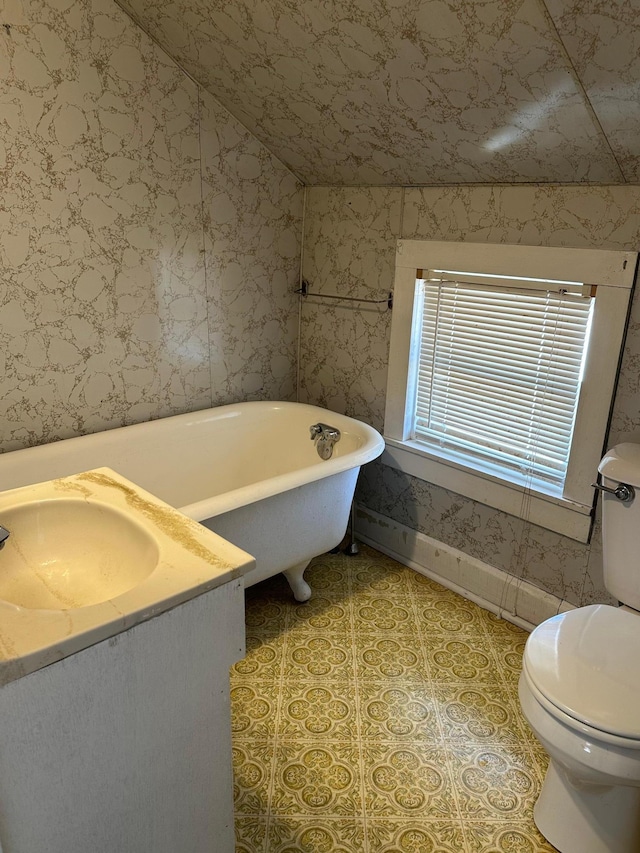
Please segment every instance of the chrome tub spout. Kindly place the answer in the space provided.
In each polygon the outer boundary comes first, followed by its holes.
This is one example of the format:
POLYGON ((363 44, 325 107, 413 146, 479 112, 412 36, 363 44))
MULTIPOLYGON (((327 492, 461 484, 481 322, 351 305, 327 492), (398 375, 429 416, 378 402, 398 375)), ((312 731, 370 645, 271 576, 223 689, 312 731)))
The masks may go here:
POLYGON ((335 444, 340 440, 341 435, 340 430, 335 427, 320 422, 310 426, 310 439, 315 443, 318 453, 323 460, 328 460, 332 455, 335 444))

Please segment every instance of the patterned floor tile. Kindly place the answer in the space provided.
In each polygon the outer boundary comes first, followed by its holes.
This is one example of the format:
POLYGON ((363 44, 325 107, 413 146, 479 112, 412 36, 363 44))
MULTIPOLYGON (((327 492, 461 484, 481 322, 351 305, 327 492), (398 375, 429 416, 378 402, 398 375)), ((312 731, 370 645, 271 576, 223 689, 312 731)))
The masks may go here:
POLYGON ((246 655, 231 668, 231 678, 247 678, 267 682, 277 680, 281 675, 284 656, 284 637, 278 637, 267 643, 264 637, 247 631, 246 642, 246 655))
POLYGON ((326 555, 313 562, 305 572, 305 578, 312 588, 314 595, 320 595, 324 597, 342 599, 349 593, 350 567, 346 557, 339 555, 326 555))
POLYGON ((492 644, 483 636, 454 636, 432 631, 422 637, 422 642, 426 655, 432 682, 451 682, 464 683, 495 682, 500 680, 500 671, 494 657, 492 644))
POLYGON ((532 824, 514 823, 470 823, 465 825, 465 832, 467 839, 467 850, 471 853, 557 853, 556 848, 544 839, 532 824))
POLYGON ((295 743, 281 743, 277 746, 273 790, 271 801, 271 813, 293 816, 302 814, 313 815, 324 814, 334 816, 362 816, 362 803, 359 764, 359 749, 357 743, 343 744, 330 743, 330 745, 299 741, 295 743))
POLYGON ((426 816, 431 819, 459 819, 455 797, 447 767, 445 750, 440 746, 417 746, 413 744, 370 744, 363 744, 363 758, 365 785, 365 812, 367 817, 406 816, 426 816))
POLYGON ((498 636, 490 635, 490 640, 501 678, 506 682, 513 685, 516 692, 522 666, 522 661, 526 640, 526 635, 514 634, 502 634, 498 636))
POLYGON ((398 597, 405 598, 411 595, 411 588, 408 576, 405 568, 390 560, 386 563, 371 561, 355 568, 351 576, 351 587, 354 594, 362 594, 370 596, 381 595, 388 597, 398 597))
POLYGON ((384 818, 386 819, 368 819, 367 830, 370 853, 460 853, 465 847, 464 832, 460 821, 442 822, 444 821, 404 820, 384 818))
POLYGON ((408 645, 402 637, 381 637, 376 634, 358 633, 355 638, 356 646, 356 664, 358 680, 392 680, 409 683, 427 683, 429 676, 417 638, 412 636, 408 645))
POLYGON ((453 747, 448 750, 448 758, 452 771, 462 817, 487 821, 498 818, 514 820, 532 820, 533 806, 538 795, 540 786, 539 779, 531 764, 530 751, 523 747, 496 745, 489 745, 481 747, 453 747))
POLYGON ((515 638, 526 641, 528 635, 526 631, 493 613, 478 607, 478 614, 482 620, 485 628, 490 634, 500 638, 515 638))
POLYGON ((277 588, 278 594, 274 594, 274 585, 269 586, 268 593, 263 599, 260 595, 262 586, 253 586, 246 591, 245 604, 246 608, 245 619, 247 631, 253 633, 258 633, 262 632, 265 638, 274 637, 285 630, 290 614, 290 605, 288 598, 291 594, 289 589, 288 597, 285 593, 280 582, 277 588))
POLYGON ((483 743, 504 743, 521 744, 525 738, 520 718, 516 714, 510 700, 510 693, 501 683, 478 683, 464 685, 438 684, 433 686, 433 694, 436 700, 445 740, 478 744, 483 743))
POLYGON ((443 586, 436 581, 415 571, 409 570, 407 575, 409 585, 415 595, 418 602, 423 601, 430 601, 441 598, 450 599, 459 599, 462 597, 443 586))
POLYGON ((415 637, 417 632, 412 608, 408 600, 399 602, 392 596, 375 595, 358 598, 354 605, 354 623, 356 631, 366 633, 377 633, 381 636, 388 635, 397 635, 415 637))
POLYGON ((331 741, 352 741, 358 738, 358 729, 356 707, 356 691, 353 683, 332 681, 327 680, 326 685, 312 682, 284 681, 281 686, 281 709, 277 729, 278 736, 283 739, 302 739, 319 738, 322 742, 331 741))
POLYGON ((470 634, 483 636, 484 621, 479 612, 479 608, 473 603, 459 597, 448 597, 446 598, 436 598, 426 602, 419 602, 418 607, 419 620, 418 624, 421 631, 427 631, 436 630, 443 633, 470 634))
POLYGON ((348 819, 319 818, 313 815, 299 817, 278 817, 271 820, 268 837, 268 853, 354 853, 365 849, 365 838, 364 821, 348 819))
POLYGON ((336 602, 330 597, 326 595, 316 594, 308 601, 295 607, 291 613, 290 627, 292 631, 328 634, 333 633, 343 634, 351 630, 350 610, 349 603, 347 599, 336 602))
POLYGON ((414 741, 435 743, 442 740, 434 701, 431 690, 421 685, 407 685, 390 682, 361 682, 358 686, 361 738, 365 741, 414 741))
POLYGON ((271 743, 263 742, 258 742, 254 740, 242 741, 236 736, 233 742, 232 754, 234 771, 234 800, 236 814, 267 815, 269 807, 270 786, 274 755, 274 748, 271 743))
POLYGON ((284 676, 288 679, 300 679, 319 678, 330 682, 336 679, 343 680, 354 680, 356 676, 354 651, 350 636, 342 634, 330 634, 326 635, 310 634, 303 630, 292 631, 287 635, 284 666, 284 676))
POLYGON ((230 695, 232 708, 232 734, 241 738, 256 738, 260 740, 269 740, 275 733, 280 690, 277 684, 239 681, 232 682, 230 695))
POLYGON ((236 838, 235 853, 268 853, 268 849, 265 849, 267 834, 267 817, 245 816, 241 816, 237 815, 235 821, 235 830, 236 838))
POLYGON ((296 604, 285 581, 278 576, 247 591, 247 657, 231 669, 237 848, 240 853, 554 853, 533 825, 532 809, 546 771, 547 757, 521 714, 516 691, 527 633, 364 545, 359 556, 326 555, 313 562, 307 573, 315 593, 309 603, 296 604))

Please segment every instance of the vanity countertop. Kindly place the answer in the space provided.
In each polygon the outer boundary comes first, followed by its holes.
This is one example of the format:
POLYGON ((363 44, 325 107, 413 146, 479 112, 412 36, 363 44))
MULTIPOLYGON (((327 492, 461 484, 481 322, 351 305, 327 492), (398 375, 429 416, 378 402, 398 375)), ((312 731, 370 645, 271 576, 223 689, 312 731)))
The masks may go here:
POLYGON ((0 523, 11 533, 0 553, 0 686, 114 636, 214 588, 243 576, 255 566, 254 558, 107 467, 0 493, 0 523))

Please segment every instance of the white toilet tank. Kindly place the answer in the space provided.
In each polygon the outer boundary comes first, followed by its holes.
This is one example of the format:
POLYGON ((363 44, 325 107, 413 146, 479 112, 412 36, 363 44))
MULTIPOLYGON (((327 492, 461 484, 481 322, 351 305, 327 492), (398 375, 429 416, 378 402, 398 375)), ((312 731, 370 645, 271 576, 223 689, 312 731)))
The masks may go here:
POLYGON ((640 444, 622 443, 607 451, 598 468, 604 486, 615 489, 620 483, 632 486, 636 491, 634 500, 623 502, 610 493, 602 492, 604 584, 608 591, 623 604, 640 611, 640 444))

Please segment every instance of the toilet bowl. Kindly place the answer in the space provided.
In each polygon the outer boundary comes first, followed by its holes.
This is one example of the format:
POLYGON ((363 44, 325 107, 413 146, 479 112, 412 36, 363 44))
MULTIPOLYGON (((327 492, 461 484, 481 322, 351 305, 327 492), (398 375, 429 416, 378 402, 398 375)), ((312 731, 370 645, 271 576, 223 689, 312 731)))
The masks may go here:
POLYGON ((590 605, 554 617, 536 628, 526 642, 519 691, 522 710, 536 736, 550 755, 550 764, 533 816, 540 831, 561 853, 640 853, 640 560, 640 491, 640 444, 625 443, 608 450, 598 467, 603 482, 595 487, 603 492, 603 576, 605 587, 624 606, 590 605))
POLYGON ((640 479, 640 444, 622 443, 607 452, 598 467, 603 482, 594 487, 603 492, 603 576, 605 587, 624 606, 591 605, 551 618, 535 629, 526 643, 519 693, 523 713, 550 757, 550 764, 533 817, 542 834, 562 853, 640 853, 640 559, 640 479))
POLYGON ((541 793, 534 810, 534 820, 543 835, 562 853, 640 853, 640 614, 604 605, 591 605, 554 617, 536 628, 526 642, 519 688, 519 696, 523 712, 533 731, 550 756, 550 764, 541 793))

